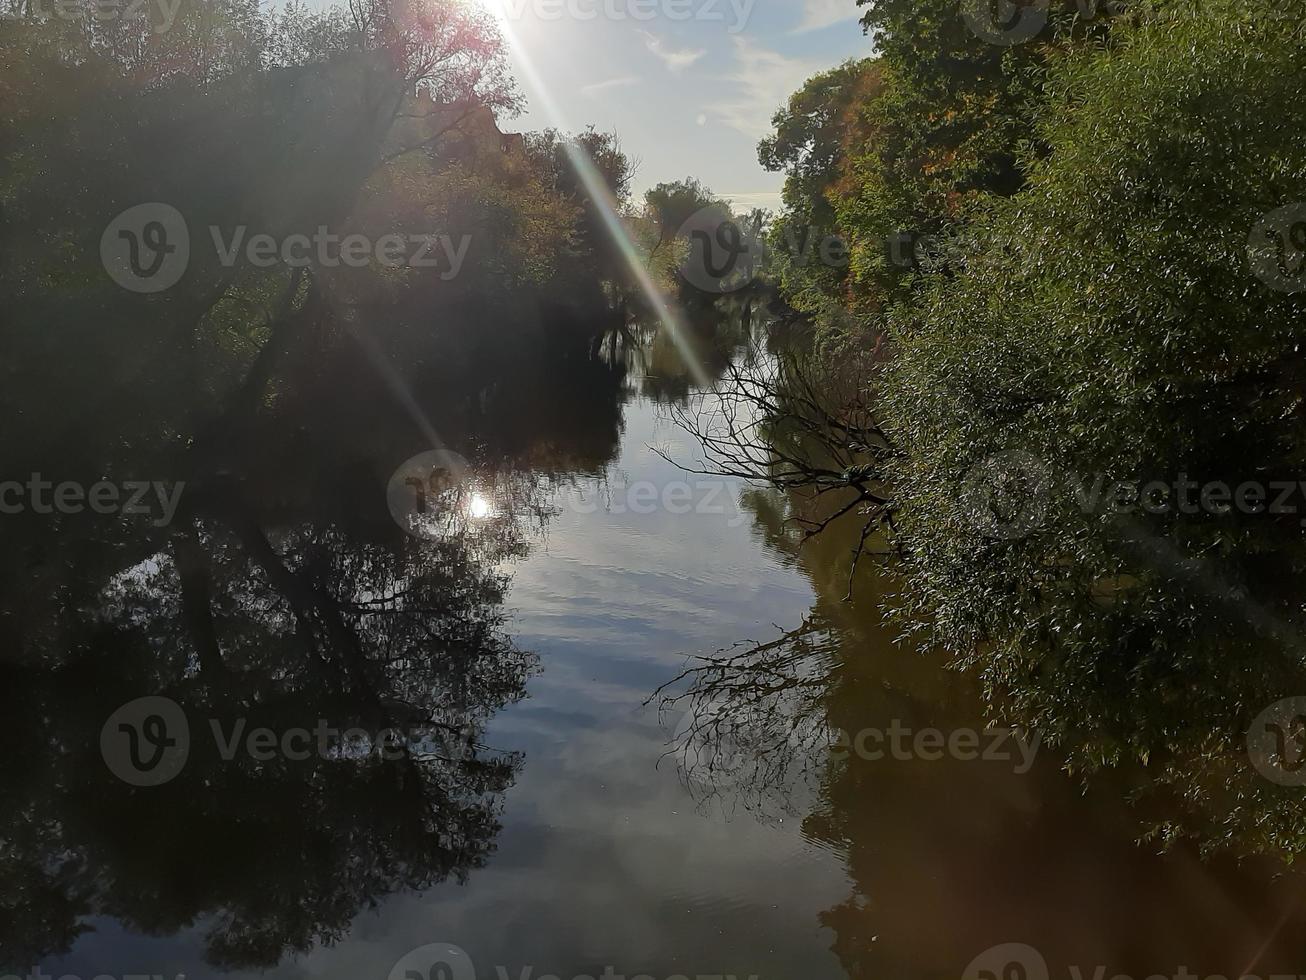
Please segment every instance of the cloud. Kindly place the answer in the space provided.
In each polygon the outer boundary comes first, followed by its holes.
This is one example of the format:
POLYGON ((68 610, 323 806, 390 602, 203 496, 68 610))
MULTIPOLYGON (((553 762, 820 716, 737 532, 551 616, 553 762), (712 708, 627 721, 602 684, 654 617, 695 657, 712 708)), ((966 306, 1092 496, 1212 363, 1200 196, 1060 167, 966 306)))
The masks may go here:
POLYGON ((771 133, 773 116, 809 78, 829 66, 825 62, 788 57, 745 38, 737 36, 734 40, 736 68, 729 74, 717 79, 722 95, 706 105, 713 119, 742 133, 755 142, 771 133))
POLYGON ((635 76, 621 76, 584 86, 579 90, 583 95, 592 96, 610 89, 626 87, 640 83, 640 79, 635 76))
POLYGON ((731 203, 737 213, 750 211, 754 208, 762 208, 777 212, 783 210, 783 199, 781 191, 725 193, 721 196, 731 203))
POLYGON ((641 29, 640 33, 644 36, 648 50, 664 62, 668 69, 673 72, 679 72, 693 65, 707 54, 706 49, 673 49, 668 47, 663 40, 648 32, 641 29))
POLYGON ((860 19, 865 11, 857 5, 856 0, 803 0, 803 19, 793 33, 802 33, 822 29, 838 23, 860 19))

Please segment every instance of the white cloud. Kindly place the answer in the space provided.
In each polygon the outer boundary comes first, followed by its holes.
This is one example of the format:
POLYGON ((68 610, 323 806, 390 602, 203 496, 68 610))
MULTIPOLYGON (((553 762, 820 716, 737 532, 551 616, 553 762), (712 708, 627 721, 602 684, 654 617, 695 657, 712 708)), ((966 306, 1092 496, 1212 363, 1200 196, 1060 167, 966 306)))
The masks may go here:
POLYGON ((866 11, 857 5, 855 0, 803 0, 803 19, 794 33, 801 33, 821 29, 841 22, 858 20, 866 11))
POLYGON ((733 72, 718 79, 723 95, 707 105, 713 119, 742 133, 755 142, 771 133, 771 121, 774 115, 809 78, 829 66, 825 62, 788 57, 740 36, 734 40, 736 68, 733 72))
POLYGON ((610 89, 626 87, 640 83, 640 79, 635 76, 622 76, 583 86, 580 90, 583 95, 592 96, 610 89))
POLYGON ((693 65, 707 54, 706 49, 673 49, 667 46, 662 39, 646 31, 639 31, 645 38, 647 49, 664 62, 668 69, 673 72, 679 72, 693 65))
POLYGON ((720 195, 732 204, 736 212, 747 212, 755 208, 762 208, 777 212, 783 209, 782 191, 771 191, 769 192, 759 192, 727 193, 720 195))

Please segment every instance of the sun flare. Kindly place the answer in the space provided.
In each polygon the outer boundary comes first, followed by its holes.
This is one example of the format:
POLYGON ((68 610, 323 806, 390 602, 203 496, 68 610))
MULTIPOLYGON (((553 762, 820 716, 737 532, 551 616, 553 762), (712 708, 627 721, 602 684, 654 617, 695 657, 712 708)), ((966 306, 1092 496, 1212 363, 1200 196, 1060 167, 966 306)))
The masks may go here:
POLYGON ((492 502, 480 493, 473 492, 468 501, 467 510, 469 517, 475 520, 483 520, 493 515, 494 511, 492 502))

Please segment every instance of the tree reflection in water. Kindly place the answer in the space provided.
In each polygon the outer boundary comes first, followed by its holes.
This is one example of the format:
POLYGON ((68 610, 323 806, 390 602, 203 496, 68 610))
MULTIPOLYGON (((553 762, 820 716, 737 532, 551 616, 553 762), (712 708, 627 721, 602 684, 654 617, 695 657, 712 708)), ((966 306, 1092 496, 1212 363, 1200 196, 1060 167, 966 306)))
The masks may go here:
POLYGON ((219 967, 269 967, 287 954, 342 937, 355 914, 389 893, 463 878, 493 850, 498 802, 521 759, 484 746, 480 734, 493 712, 521 697, 535 657, 515 649, 501 626, 504 579, 484 556, 469 555, 458 540, 361 542, 334 528, 305 524, 268 531, 255 517, 233 510, 220 518, 198 516, 153 557, 117 575, 90 606, 65 606, 59 621, 28 627, 64 641, 58 650, 32 644, 26 657, 5 663, 4 708, 15 736, 0 773, 6 793, 3 869, 10 918, 5 953, 39 956, 68 949, 79 916, 108 915, 150 935, 168 934, 208 917, 207 958, 219 967), (183 705, 195 736, 182 775, 166 785, 140 791, 117 781, 99 758, 99 726, 120 705, 146 694, 162 694, 183 705), (241 718, 249 729, 315 728, 320 718, 341 729, 438 728, 448 752, 406 752, 400 761, 319 758, 257 762, 241 752, 226 762, 207 730, 211 719, 230 732, 241 718))
MULTIPOLYGON (((1214 718, 1190 711, 1168 758, 1094 769, 1074 764, 1104 733, 1040 748, 1032 769, 1023 775, 1003 760, 861 758, 855 753, 828 751, 837 734, 887 728, 895 721, 912 731, 986 726, 984 679, 946 668, 937 654, 902 649, 891 614, 899 584, 886 563, 862 562, 855 601, 846 603, 848 564, 862 531, 861 517, 851 513, 822 535, 804 541, 805 500, 768 491, 747 498, 762 536, 804 570, 819 596, 803 626, 772 640, 697 661, 659 696, 664 709, 707 721, 680 726, 670 748, 699 800, 749 810, 764 819, 801 812, 804 836, 846 854, 854 891, 820 918, 835 934, 834 948, 850 977, 958 977, 978 954, 1002 939, 1029 943, 1042 952, 1056 977, 1075 964, 1090 977, 1100 963, 1109 975, 1171 975, 1184 964, 1200 975, 1293 973, 1306 951, 1306 880, 1265 849, 1266 831, 1294 833, 1284 808, 1302 792, 1263 780, 1249 762, 1242 731, 1225 731, 1214 718), (795 792, 804 782, 817 784, 816 798, 809 802, 795 792)), ((1266 677, 1249 676, 1244 686, 1229 692, 1250 718, 1267 705, 1266 677)), ((1184 716, 1184 706, 1162 699, 1133 720, 1140 729, 1184 716)))
MULTIPOLYGON (((420 539, 404 533, 386 509, 388 474, 424 448, 412 422, 385 393, 355 376, 350 397, 327 403, 291 390, 277 409, 161 461, 154 446, 146 462, 187 481, 178 516, 170 527, 90 515, 23 515, 6 521, 0 616, 0 706, 10 726, 6 752, 0 757, 0 961, 32 963, 68 951, 93 917, 109 917, 140 933, 161 937, 200 925, 208 962, 220 969, 272 967, 290 955, 344 938, 355 916, 390 894, 465 879, 494 852, 502 799, 524 759, 486 744, 482 734, 494 713, 522 698, 538 658, 515 647, 503 623, 508 561, 526 553, 526 534, 548 520, 547 483, 570 472, 601 468, 616 447, 621 370, 587 361, 513 385, 509 405, 491 397, 444 429, 479 465, 493 511, 439 524, 444 533, 420 539), (100 728, 119 706, 146 695, 162 695, 182 705, 191 727, 190 755, 180 775, 162 786, 138 789, 116 779, 100 756, 100 728), (336 729, 437 731, 439 737, 392 760, 338 757, 257 761, 244 751, 224 760, 209 724, 228 735, 242 719, 245 730, 336 729)), ((418 396, 431 410, 452 396, 447 386, 418 396)), ((65 474, 55 445, 36 468, 65 474)))

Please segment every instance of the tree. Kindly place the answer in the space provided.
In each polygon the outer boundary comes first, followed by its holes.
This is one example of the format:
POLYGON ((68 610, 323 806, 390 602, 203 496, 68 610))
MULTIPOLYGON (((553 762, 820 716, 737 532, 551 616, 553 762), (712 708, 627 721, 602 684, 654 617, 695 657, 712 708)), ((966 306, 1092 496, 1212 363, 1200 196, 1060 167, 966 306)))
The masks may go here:
POLYGON ((772 225, 768 240, 772 275, 787 301, 800 311, 816 316, 819 326, 834 331, 844 320, 843 311, 852 301, 846 289, 849 267, 847 245, 851 229, 841 226, 837 209, 846 190, 845 177, 850 161, 858 157, 870 135, 861 123, 866 104, 876 98, 881 84, 882 64, 869 60, 852 61, 809 80, 773 118, 774 133, 759 145, 759 160, 767 170, 786 172, 783 212, 772 225), (837 254, 828 247, 837 242, 837 254))
POLYGON ((1085 768, 1132 757, 1146 760, 1207 818, 1228 806, 1244 847, 1298 853, 1306 846, 1298 794, 1259 779, 1248 765, 1241 739, 1258 711, 1296 689, 1303 541, 1295 516, 1180 510, 1117 509, 1091 497, 1092 486, 1196 479, 1237 485, 1259 473, 1293 472, 1303 458, 1299 407, 1302 298, 1267 281, 1249 257, 1249 235, 1280 207, 1306 197, 1306 160, 1292 134, 1306 121, 1293 81, 1304 69, 1300 17, 1274 3, 1180 5, 1114 28, 1111 47, 1077 51, 1056 64, 1038 137, 1050 152, 1027 158, 1028 188, 991 208, 952 247, 956 259, 893 317, 894 358, 882 381, 887 433, 900 452, 892 474, 902 536, 911 552, 913 610, 929 614, 934 639, 979 669, 1008 716, 1062 739, 1085 768), (992 506, 1008 506, 1030 522, 993 532, 992 506))

